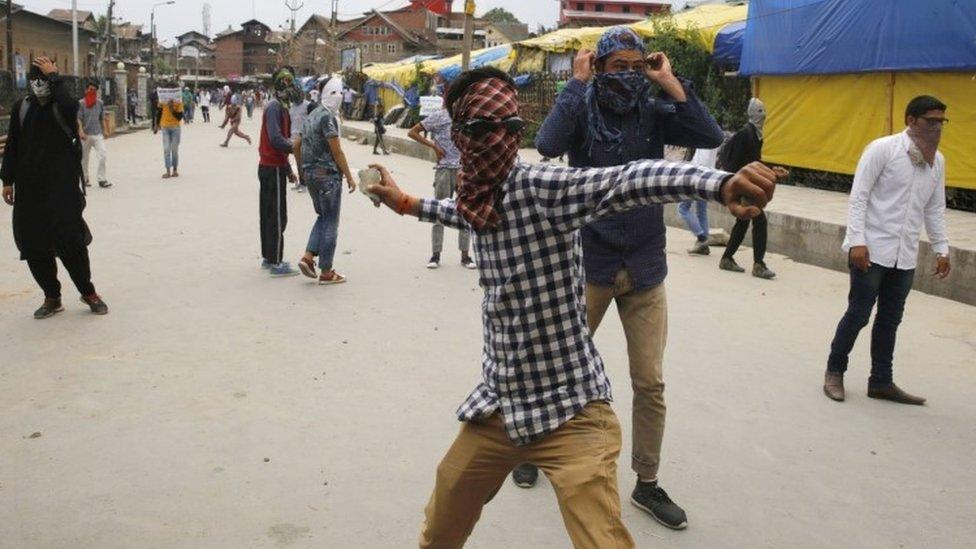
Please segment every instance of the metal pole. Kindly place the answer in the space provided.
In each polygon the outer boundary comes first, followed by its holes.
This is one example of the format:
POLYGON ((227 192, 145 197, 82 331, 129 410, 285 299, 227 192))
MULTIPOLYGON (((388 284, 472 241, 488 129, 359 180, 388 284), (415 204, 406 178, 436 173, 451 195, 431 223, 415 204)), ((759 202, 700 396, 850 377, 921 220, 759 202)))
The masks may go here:
POLYGON ((79 52, 78 33, 77 8, 77 0, 72 0, 72 31, 73 53, 73 76, 79 76, 79 63, 78 56, 79 52))
POLYGON ((6 34, 8 69, 16 81, 15 68, 15 61, 13 47, 13 35, 12 12, 12 0, 7 0, 6 34))
POLYGON ((472 46, 474 20, 475 4, 474 0, 466 0, 465 5, 464 33, 463 38, 462 63, 462 71, 467 71, 470 67, 470 58, 472 46))
POLYGON ((150 32, 151 36, 150 53, 150 79, 155 83, 154 73, 155 67, 154 63, 155 49, 156 40, 155 36, 154 13, 154 6, 151 11, 151 17, 150 32))

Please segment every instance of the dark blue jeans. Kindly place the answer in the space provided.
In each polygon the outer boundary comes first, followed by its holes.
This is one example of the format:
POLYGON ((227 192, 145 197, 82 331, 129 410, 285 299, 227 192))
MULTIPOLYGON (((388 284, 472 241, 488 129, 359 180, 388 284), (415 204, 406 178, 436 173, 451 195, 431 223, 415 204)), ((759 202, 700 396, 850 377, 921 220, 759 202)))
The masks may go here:
POLYGON ((893 383, 892 364, 897 328, 903 317, 905 301, 913 283, 914 269, 906 270, 885 267, 872 263, 867 273, 851 266, 850 271, 851 282, 848 308, 838 326, 832 343, 827 367, 828 371, 842 374, 847 370, 849 354, 861 329, 868 324, 873 307, 877 301, 877 310, 871 336, 871 356, 872 366, 868 385, 875 387, 893 383))
POLYGON ((318 256, 320 269, 327 272, 332 269, 336 246, 342 193, 342 180, 340 175, 326 173, 322 170, 312 169, 306 169, 305 178, 317 217, 310 234, 306 250, 314 255, 318 256))

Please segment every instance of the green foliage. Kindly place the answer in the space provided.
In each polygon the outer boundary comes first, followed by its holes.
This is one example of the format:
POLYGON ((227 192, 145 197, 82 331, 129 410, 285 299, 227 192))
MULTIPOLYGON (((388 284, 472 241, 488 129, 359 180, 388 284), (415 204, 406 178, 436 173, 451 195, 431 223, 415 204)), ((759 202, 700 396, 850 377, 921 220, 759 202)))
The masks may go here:
POLYGON ((662 51, 668 56, 675 74, 692 81, 699 96, 720 125, 727 130, 734 130, 746 123, 746 109, 750 95, 749 79, 724 76, 721 70, 712 64, 709 53, 701 47, 702 39, 695 31, 680 33, 670 18, 659 18, 652 21, 656 34, 646 41, 649 52, 662 51))
POLYGON ((162 75, 168 75, 174 72, 172 67, 166 58, 157 56, 155 59, 155 73, 162 75))
POLYGON ((481 18, 496 23, 521 23, 521 21, 513 14, 504 8, 496 7, 487 11, 481 18))

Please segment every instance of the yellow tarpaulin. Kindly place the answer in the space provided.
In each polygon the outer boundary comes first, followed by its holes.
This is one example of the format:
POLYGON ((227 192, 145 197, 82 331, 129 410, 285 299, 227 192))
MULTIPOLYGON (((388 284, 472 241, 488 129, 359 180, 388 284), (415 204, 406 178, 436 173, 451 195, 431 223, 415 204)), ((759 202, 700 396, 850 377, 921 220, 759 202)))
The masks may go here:
MULTIPOLYGON (((676 14, 672 18, 675 27, 680 31, 685 31, 687 36, 695 37, 703 48, 710 53, 714 50, 714 43, 717 35, 727 24, 747 20, 748 5, 731 6, 714 4, 709 4, 676 14)), ((630 26, 639 34, 648 37, 655 35, 654 20, 646 20, 630 26)))
MULTIPOLYGON (((673 15, 671 20, 677 29, 699 40, 701 45, 709 52, 713 51, 715 38, 721 29, 731 23, 747 20, 748 6, 705 5, 673 15)), ((599 39, 608 27, 586 27, 573 29, 561 29, 536 38, 532 38, 518 43, 518 47, 523 50, 539 50, 557 53, 563 53, 584 48, 594 49, 599 39)), ((644 38, 654 36, 657 31, 653 20, 645 20, 628 26, 644 38)))
MULTIPOLYGON (((372 79, 382 82, 396 83, 405 89, 411 86, 415 82, 417 74, 417 62, 412 59, 404 61, 372 65, 363 69, 363 73, 372 79)), ((431 75, 447 67, 461 64, 461 54, 447 58, 426 60, 420 63, 420 73, 431 75)), ((403 102, 402 98, 393 90, 386 88, 380 88, 378 92, 380 100, 386 110, 403 102)), ((508 72, 515 62, 515 53, 512 49, 508 55, 486 64, 508 72)), ((510 46, 504 45, 471 51, 471 59, 477 59, 480 55, 496 49, 505 48, 510 46)))
POLYGON ((863 74, 760 77, 757 83, 757 95, 764 101, 767 111, 763 156, 766 161, 787 165, 852 175, 865 146, 873 139, 904 130, 904 109, 910 99, 923 94, 936 96, 948 105, 947 116, 951 121, 944 131, 940 148, 947 160, 947 186, 976 190, 976 159, 971 154, 971 138, 976 132, 976 104, 970 100, 976 95, 976 84, 969 73, 867 73, 863 74))

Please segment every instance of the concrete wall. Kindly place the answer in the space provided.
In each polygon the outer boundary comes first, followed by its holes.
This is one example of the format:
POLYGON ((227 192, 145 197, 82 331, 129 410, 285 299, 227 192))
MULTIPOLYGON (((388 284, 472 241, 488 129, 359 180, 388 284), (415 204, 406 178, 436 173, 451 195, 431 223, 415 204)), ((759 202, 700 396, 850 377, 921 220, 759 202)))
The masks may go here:
MULTIPOLYGON (((841 249, 846 229, 845 225, 831 223, 778 212, 767 212, 770 227, 767 249, 771 252, 785 255, 798 262, 815 265, 837 271, 847 272, 847 258, 841 249)), ((976 306, 976 250, 966 250, 950 247, 950 259, 953 271, 948 281, 941 281, 931 276, 935 263, 934 253, 928 243, 923 241, 920 246, 920 255, 913 288, 923 292, 976 306)), ((435 154, 429 148, 405 138, 392 136, 388 132, 383 138, 391 151, 436 162, 435 154)), ((729 231, 734 224, 734 220, 726 209, 715 203, 709 203, 709 220, 712 227, 721 227, 729 231)), ((676 205, 667 205, 665 209, 665 223, 670 226, 684 229, 685 225, 677 212, 676 205)), ((344 125, 341 132, 344 137, 371 138, 373 132, 344 125)), ((751 251, 746 250, 738 252, 745 257, 751 257, 751 251)), ((751 245, 751 235, 747 235, 745 244, 751 245)), ((745 265, 747 261, 743 259, 741 263, 745 265)))
MULTIPOLYGON (((841 248, 845 236, 846 226, 777 212, 767 212, 770 229, 768 235, 768 251, 785 255, 798 262, 815 265, 837 271, 847 272, 847 257, 841 248)), ((950 247, 950 260, 953 272, 947 282, 931 276, 935 263, 935 255, 927 241, 920 242, 920 253, 913 288, 920 291, 976 306, 976 250, 966 250, 950 247)), ((715 203, 709 203, 709 221, 711 226, 731 230, 734 220, 726 209, 715 203)), ((684 230, 685 224, 678 214, 676 206, 668 205, 665 209, 665 224, 684 230)), ((740 250, 740 263, 744 265, 751 257, 749 250, 744 254, 740 250)), ((751 234, 747 234, 745 244, 751 245, 751 234)))

